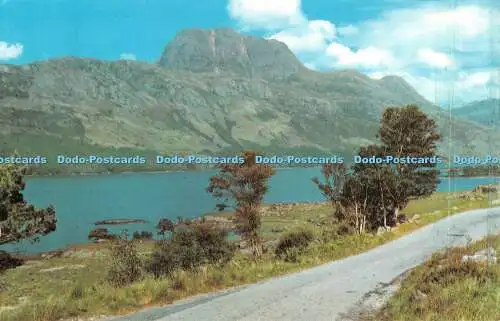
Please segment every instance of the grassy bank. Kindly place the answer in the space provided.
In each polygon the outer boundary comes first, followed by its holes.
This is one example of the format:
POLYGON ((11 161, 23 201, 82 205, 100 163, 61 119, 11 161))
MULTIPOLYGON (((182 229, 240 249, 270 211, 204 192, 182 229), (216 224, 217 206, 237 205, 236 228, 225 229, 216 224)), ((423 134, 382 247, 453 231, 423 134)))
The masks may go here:
MULTIPOLYGON (((500 264, 470 263, 462 263, 461 258, 465 255, 471 255, 478 251, 487 247, 487 238, 466 247, 451 249, 444 253, 434 255, 430 260, 410 272, 402 282, 398 291, 380 311, 368 313, 365 317, 360 317, 360 321, 402 321, 411 320, 418 321, 422 320, 445 321, 453 320, 470 321, 491 321, 500 320, 500 264)), ((496 251, 500 253, 500 234, 491 238, 492 244, 496 251)))
MULTIPOLYGON (((168 304, 185 297, 258 281, 312 267, 324 263, 360 253, 400 237, 425 225, 437 221, 447 215, 476 208, 486 208, 489 202, 484 197, 464 199, 445 193, 436 193, 430 198, 412 201, 404 212, 410 221, 389 232, 378 234, 351 235, 328 237, 332 226, 325 223, 333 211, 328 204, 269 205, 264 208, 262 234, 267 241, 273 241, 283 234, 298 227, 313 229, 317 239, 297 263, 291 263, 278 260, 270 253, 266 253, 261 262, 255 262, 240 252, 225 268, 206 267, 199 273, 178 272, 171 278, 156 280, 149 277, 128 287, 117 289, 105 283, 106 273, 110 262, 106 245, 96 244, 74 247, 68 250, 59 257, 46 260, 32 260, 23 266, 13 270, 9 270, 2 277, 2 290, 0 294, 0 319, 4 321, 49 321, 65 318, 69 319, 81 316, 110 315, 123 314, 150 306, 168 304)), ((140 253, 146 257, 152 250, 153 242, 144 242, 139 245, 140 253)))

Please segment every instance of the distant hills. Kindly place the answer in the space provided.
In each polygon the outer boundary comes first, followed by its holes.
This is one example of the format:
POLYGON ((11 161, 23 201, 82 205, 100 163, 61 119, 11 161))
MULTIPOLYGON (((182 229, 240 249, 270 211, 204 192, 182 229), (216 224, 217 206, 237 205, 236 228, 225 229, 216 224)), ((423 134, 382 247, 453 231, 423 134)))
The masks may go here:
POLYGON ((483 125, 490 126, 500 126, 500 99, 495 99, 491 99, 483 100, 470 103, 462 107, 458 108, 452 110, 452 114, 456 116, 476 122, 483 125))
MULTIPOLYGON (((69 57, 37 62, 25 65, 0 65, 0 154, 13 152, 36 154, 80 153, 121 154, 141 153, 145 154, 191 152, 211 154, 221 152, 238 152, 244 149, 252 149, 272 153, 353 153, 362 145, 374 143, 381 114, 386 107, 416 104, 438 121, 445 139, 442 144, 443 155, 448 145, 448 114, 425 99, 400 77, 390 76, 376 81, 356 71, 318 72, 306 69, 284 43, 242 35, 230 29, 192 29, 182 31, 167 45, 156 64, 123 60, 110 62, 87 58, 69 57)), ((452 145, 456 153, 481 153, 489 149, 487 137, 491 137, 496 147, 500 149, 500 132, 477 120, 473 122, 463 118, 453 118, 452 145)))

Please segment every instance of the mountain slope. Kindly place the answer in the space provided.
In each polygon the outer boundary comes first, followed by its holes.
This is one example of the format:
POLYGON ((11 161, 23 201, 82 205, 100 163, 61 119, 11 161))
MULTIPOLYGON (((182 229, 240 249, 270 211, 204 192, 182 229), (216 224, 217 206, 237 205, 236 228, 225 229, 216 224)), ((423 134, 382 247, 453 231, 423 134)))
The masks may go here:
POLYGON ((470 103, 462 107, 454 109, 452 113, 458 117, 459 117, 485 125, 490 126, 500 126, 500 99, 485 99, 487 100, 478 101, 470 103))
MULTIPOLYGON (((306 69, 284 44, 237 34, 227 29, 189 30, 181 32, 167 46, 157 65, 134 61, 109 62, 92 59, 70 57, 34 63, 22 66, 0 65, 0 137, 4 154, 16 148, 19 152, 45 153, 84 151, 108 152, 123 147, 128 154, 132 150, 153 152, 237 152, 243 149, 254 149, 270 152, 332 152, 353 153, 361 145, 374 143, 380 115, 386 107, 416 104, 438 120, 444 136, 448 134, 447 114, 423 98, 401 78, 391 76, 375 81, 355 71, 321 73, 306 69)), ((500 138, 500 135, 476 123, 455 119, 452 141, 458 152, 487 150, 486 137, 500 138)))

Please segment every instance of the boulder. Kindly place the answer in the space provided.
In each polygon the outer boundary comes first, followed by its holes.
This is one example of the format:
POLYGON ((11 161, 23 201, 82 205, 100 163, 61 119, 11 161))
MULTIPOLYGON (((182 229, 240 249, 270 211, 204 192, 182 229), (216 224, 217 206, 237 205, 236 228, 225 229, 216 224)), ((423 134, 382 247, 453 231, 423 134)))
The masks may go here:
POLYGON ((497 258, 496 251, 494 248, 490 247, 489 248, 481 250, 477 252, 473 255, 466 255, 462 257, 462 262, 469 262, 469 261, 481 263, 491 263, 496 264, 497 262, 497 258))

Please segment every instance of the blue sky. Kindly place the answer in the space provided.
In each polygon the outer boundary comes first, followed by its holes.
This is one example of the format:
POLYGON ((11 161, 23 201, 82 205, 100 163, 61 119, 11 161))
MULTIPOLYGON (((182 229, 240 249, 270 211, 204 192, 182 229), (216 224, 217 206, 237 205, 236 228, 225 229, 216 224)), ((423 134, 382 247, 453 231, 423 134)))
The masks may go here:
MULTIPOLYGON (((357 69, 376 79, 391 74, 402 76, 428 99, 446 106, 452 85, 458 104, 498 95, 498 77, 495 71, 499 64, 490 60, 490 35, 492 30, 498 30, 495 42, 500 43, 500 0, 457 1, 457 7, 452 6, 453 1, 395 0, 233 0, 0 0, 0 63, 25 64, 33 61, 68 56, 81 56, 112 60, 123 58, 155 62, 170 39, 181 29, 192 28, 232 27, 243 33, 281 40, 287 44, 308 67, 319 70, 357 69), (451 50, 453 34, 455 38, 455 49, 451 50), (488 23, 492 16, 497 25, 488 23)), ((500 47, 497 43, 496 54, 500 59, 500 47)))

